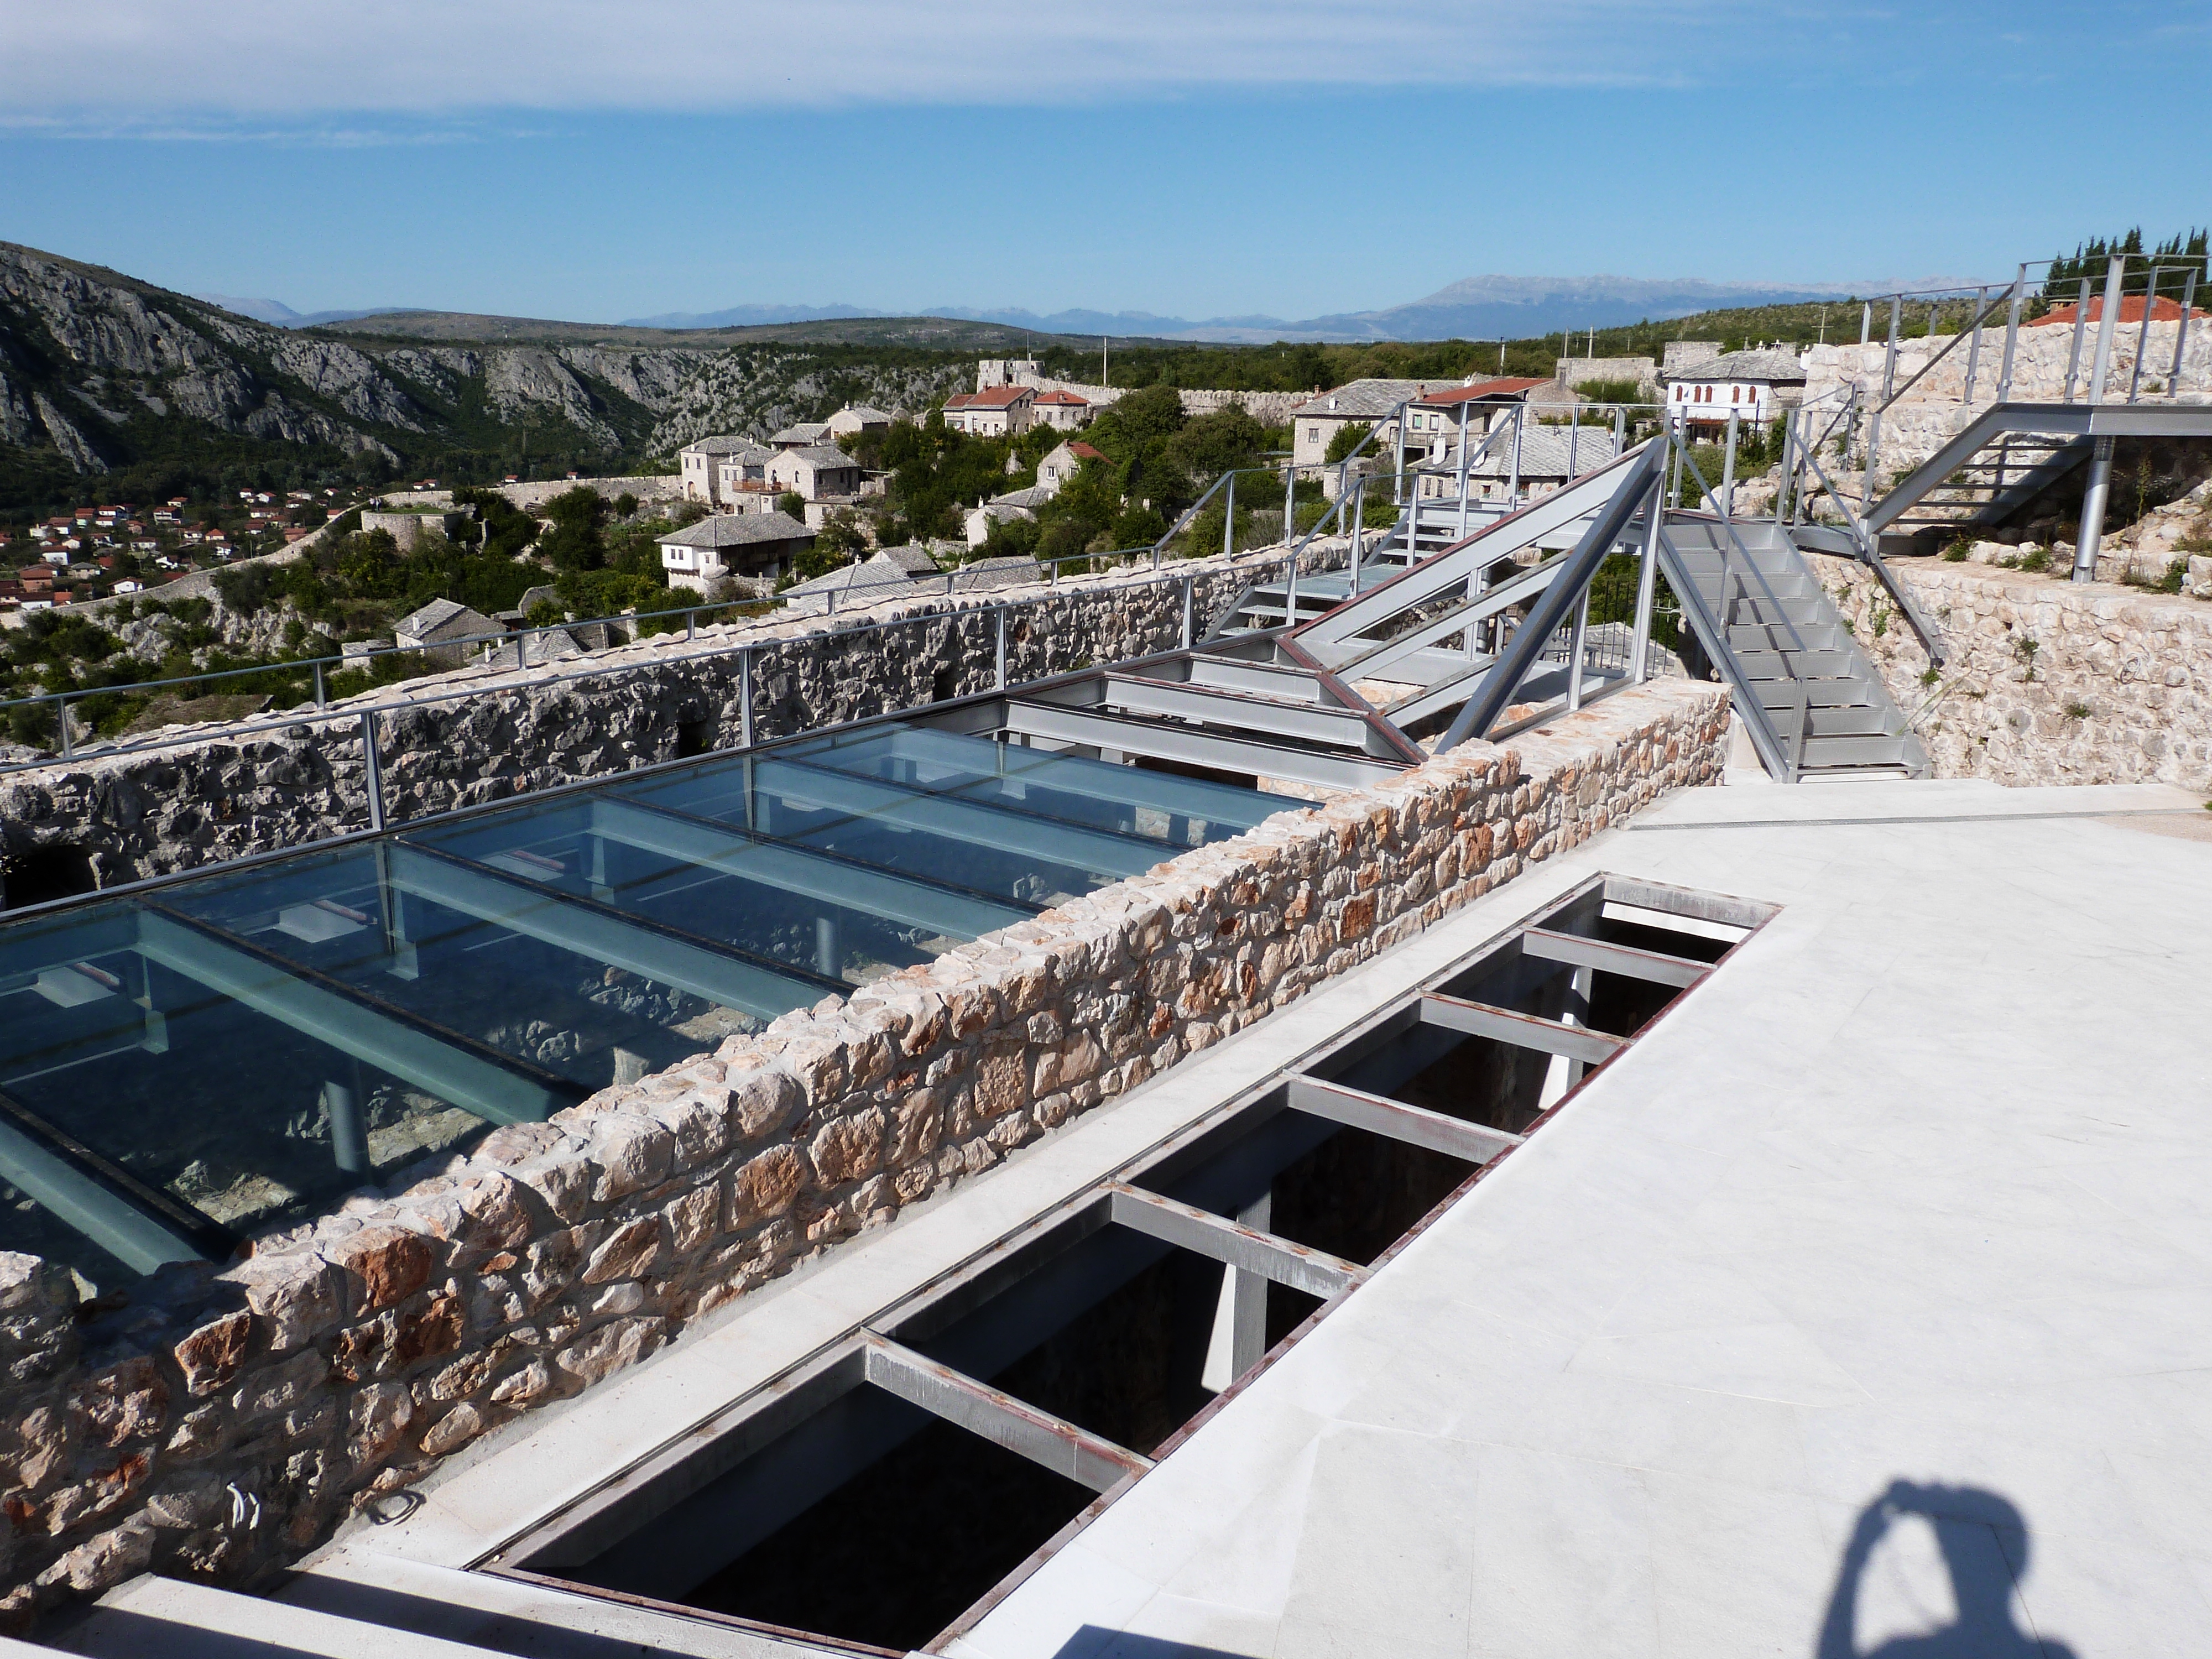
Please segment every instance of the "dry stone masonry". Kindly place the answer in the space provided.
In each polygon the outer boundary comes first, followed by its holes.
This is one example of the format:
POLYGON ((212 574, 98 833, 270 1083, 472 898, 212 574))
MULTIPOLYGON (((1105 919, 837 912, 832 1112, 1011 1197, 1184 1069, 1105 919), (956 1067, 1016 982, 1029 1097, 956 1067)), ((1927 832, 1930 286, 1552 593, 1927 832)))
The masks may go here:
POLYGON ((1894 559, 1890 564, 1941 628, 1950 659, 1931 678, 1928 656, 1864 568, 1853 561, 1815 555, 1808 561, 1882 673, 1893 697, 1914 721, 1940 776, 1986 778, 2011 786, 2160 781, 2212 792, 2212 607, 2198 600, 2105 582, 2074 585, 2063 574, 2040 574, 1969 562, 1894 559))
POLYGON ((1376 787, 1277 815, 1237 839, 1194 850, 1121 883, 636 1083, 607 1091, 545 1122, 495 1129, 471 1155, 410 1173, 404 1190, 362 1192, 321 1221, 258 1240, 247 1260, 168 1270, 98 1309, 76 1308, 67 1274, 32 1256, 0 1256, 0 1556, 13 1626, 145 1570, 236 1585, 262 1583, 368 1504, 387 1499, 490 1431, 645 1358, 714 1310, 1005 1158, 1672 790, 1717 778, 1728 714, 1719 688, 1672 679, 1621 693, 1538 734, 1455 749, 1376 787))
MULTIPOLYGON (((992 689, 1003 611, 1008 684, 1169 649, 1182 643, 1186 582, 1198 633, 1283 554, 1278 550, 1182 562, 1164 568, 984 592, 935 593, 804 620, 763 619, 655 637, 593 659, 593 666, 635 665, 634 671, 562 683, 574 659, 526 672, 471 669, 366 694, 333 708, 403 703, 377 720, 388 818, 392 823, 740 744, 747 672, 757 741, 992 689)), ((58 851, 86 860, 102 887, 368 827, 367 796, 359 720, 323 720, 240 735, 212 726, 203 739, 143 753, 60 763, 0 777, 0 864, 58 851)), ((1314 543, 1303 561, 1309 569, 1341 562, 1345 544, 1314 543)))

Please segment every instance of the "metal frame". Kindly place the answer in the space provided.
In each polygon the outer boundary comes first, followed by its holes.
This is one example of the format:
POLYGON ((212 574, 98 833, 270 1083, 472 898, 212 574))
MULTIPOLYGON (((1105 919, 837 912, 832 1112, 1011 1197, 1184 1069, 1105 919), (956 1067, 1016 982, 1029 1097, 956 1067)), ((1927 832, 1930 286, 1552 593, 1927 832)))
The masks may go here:
MULTIPOLYGON (((1315 1073, 1341 1057, 1370 1054, 1417 1030, 1456 1030, 1472 1004, 1438 988, 1518 961, 1528 931, 1594 927, 1611 904, 1630 907, 1644 922, 1675 916, 1690 927, 1741 930, 1713 963, 1695 962, 1694 984, 1727 963, 1775 913, 1775 906, 1600 874, 1553 900, 1362 1021, 1322 1038, 1296 1060, 856 1326, 757 1389, 672 1431, 659 1449, 510 1537, 473 1566, 585 1596, 604 1596, 746 1630, 770 1628, 629 1592, 611 1592, 559 1577, 560 1565, 594 1556, 730 1471, 769 1454, 856 1387, 874 1387, 1091 1488, 1100 1498, 927 1647, 939 1651, 1115 1499, 1376 1272, 1265 1231, 1265 1187, 1279 1171, 1346 1124, 1474 1164, 1474 1173, 1377 1260, 1381 1266, 1527 1139, 1331 1081, 1315 1073), (1139 1455, 977 1379, 976 1371, 1019 1354, 1170 1249, 1194 1252, 1225 1267, 1223 1298, 1243 1316, 1253 1304, 1235 1300, 1251 1280, 1272 1281, 1321 1298, 1322 1306, 1272 1352, 1240 1367, 1210 1406, 1151 1455, 1139 1455), (981 1316, 989 1335, 975 1370, 930 1358, 915 1348, 981 1316), (1100 1278, 1070 1252, 1103 1237, 1131 1242, 1100 1278), (1206 1207, 1172 1195, 1194 1182, 1213 1194, 1206 1207), (1259 1201, 1234 1197, 1257 1183, 1259 1201)), ((1635 1041, 1545 1019, 1474 1034, 1543 1054, 1573 1075, 1528 1132, 1538 1133, 1588 1079, 1586 1066, 1609 1064, 1635 1041), (1565 1058, 1569 1036, 1583 1052, 1565 1058)), ((835 1442, 836 1458, 809 1487, 822 1493, 889 1447, 835 1442)), ((759 1467, 787 1495, 795 1470, 771 1462, 759 1467)), ((771 1527, 813 1500, 800 1492, 780 1503, 771 1527)), ((740 1552, 766 1533, 748 1525, 740 1552)))

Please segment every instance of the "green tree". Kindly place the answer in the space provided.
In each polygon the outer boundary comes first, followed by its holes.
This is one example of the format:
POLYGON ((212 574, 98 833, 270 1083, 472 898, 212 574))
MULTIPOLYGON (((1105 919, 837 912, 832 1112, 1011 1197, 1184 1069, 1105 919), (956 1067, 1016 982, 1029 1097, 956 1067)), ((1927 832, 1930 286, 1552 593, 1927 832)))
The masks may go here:
POLYGON ((1333 465, 1348 459, 1371 431, 1370 426, 1347 422, 1333 435, 1323 459, 1327 464, 1333 465))
POLYGON ((553 496, 544 507, 554 527, 540 538, 540 548, 562 572, 586 571, 604 566, 605 549, 602 529, 607 513, 607 504, 596 490, 581 485, 553 496))
POLYGON ((778 496, 778 511, 802 523, 805 522, 805 501, 804 496, 795 490, 786 490, 778 496))

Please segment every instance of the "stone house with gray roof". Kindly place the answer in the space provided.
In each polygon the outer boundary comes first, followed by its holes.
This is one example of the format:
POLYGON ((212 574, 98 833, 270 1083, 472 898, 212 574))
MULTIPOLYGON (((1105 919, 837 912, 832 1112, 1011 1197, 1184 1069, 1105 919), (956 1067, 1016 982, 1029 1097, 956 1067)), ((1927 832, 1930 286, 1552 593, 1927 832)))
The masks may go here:
POLYGON ((664 570, 672 586, 684 586, 705 594, 724 580, 773 586, 774 581, 789 572, 799 555, 813 546, 814 532, 782 513, 715 514, 659 538, 664 570))
POLYGON ((1662 373, 1663 397, 1669 413, 1678 413, 1691 427, 1725 428, 1731 410, 1738 415, 1742 424, 1771 422, 1802 404, 1807 373, 1793 354, 1781 349, 1750 349, 1723 354, 1662 373))

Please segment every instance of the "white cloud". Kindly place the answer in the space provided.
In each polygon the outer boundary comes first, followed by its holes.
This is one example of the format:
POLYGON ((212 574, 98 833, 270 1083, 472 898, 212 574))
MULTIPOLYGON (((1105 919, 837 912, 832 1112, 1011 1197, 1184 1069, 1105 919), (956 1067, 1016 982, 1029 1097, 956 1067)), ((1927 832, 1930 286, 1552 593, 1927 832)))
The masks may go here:
POLYGON ((516 109, 699 111, 886 102, 1046 105, 1176 94, 1201 88, 1611 84, 1698 78, 1772 46, 1791 9, 1736 0, 970 0, 953 5, 858 0, 23 0, 0 9, 0 101, 10 122, 172 128, 179 118, 243 124, 240 137, 356 112, 424 118, 516 109))

